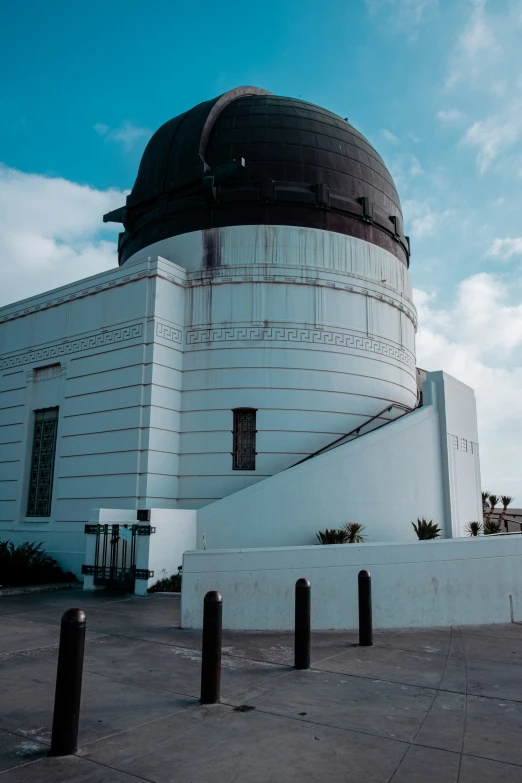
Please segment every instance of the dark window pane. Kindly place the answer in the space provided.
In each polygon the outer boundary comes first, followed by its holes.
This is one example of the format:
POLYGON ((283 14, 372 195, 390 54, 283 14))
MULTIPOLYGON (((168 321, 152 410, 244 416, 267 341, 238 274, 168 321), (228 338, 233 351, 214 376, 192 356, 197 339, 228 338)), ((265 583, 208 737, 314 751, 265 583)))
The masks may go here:
POLYGON ((27 516, 48 517, 51 512, 51 505, 58 419, 58 408, 35 411, 33 446, 31 460, 27 516))
POLYGON ((238 409, 233 411, 234 417, 233 442, 233 470, 255 470, 256 440, 256 410, 250 409, 238 409))

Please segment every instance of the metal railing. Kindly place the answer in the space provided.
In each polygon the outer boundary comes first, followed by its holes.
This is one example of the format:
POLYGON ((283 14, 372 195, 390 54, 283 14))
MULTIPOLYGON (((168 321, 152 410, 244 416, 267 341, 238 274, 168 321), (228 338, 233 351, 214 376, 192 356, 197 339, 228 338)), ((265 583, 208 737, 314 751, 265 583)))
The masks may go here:
POLYGON ((377 430, 401 418, 416 409, 399 403, 390 403, 388 406, 348 433, 340 437, 313 453, 305 457, 287 468, 288 469, 296 466, 319 455, 339 446, 356 439, 361 436, 377 430), (384 414, 391 412, 395 408, 404 411, 399 415, 387 420, 365 432, 361 432, 361 430, 377 420, 383 417, 384 414))

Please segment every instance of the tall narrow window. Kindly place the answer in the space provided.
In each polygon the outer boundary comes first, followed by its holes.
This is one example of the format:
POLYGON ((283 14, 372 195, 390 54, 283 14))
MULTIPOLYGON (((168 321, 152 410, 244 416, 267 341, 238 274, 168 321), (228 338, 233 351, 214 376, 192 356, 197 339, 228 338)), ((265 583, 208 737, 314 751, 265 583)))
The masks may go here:
POLYGON ((38 517, 48 517, 51 513, 51 507, 58 418, 58 407, 44 410, 35 411, 34 432, 31 462, 27 516, 38 517))
POLYGON ((255 470, 256 442, 256 409, 237 409, 233 411, 234 418, 233 427, 233 470, 255 470))

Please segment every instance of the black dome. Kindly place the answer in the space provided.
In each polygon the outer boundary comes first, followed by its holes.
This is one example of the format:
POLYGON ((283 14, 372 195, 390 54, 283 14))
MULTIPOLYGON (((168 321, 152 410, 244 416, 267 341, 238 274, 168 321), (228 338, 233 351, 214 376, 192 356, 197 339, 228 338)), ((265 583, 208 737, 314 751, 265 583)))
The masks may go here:
POLYGON ((123 222, 125 230, 119 237, 119 264, 139 250, 157 241, 191 231, 233 225, 290 225, 323 229, 358 237, 386 249, 408 265, 409 259, 409 240, 404 235, 400 201, 392 178, 381 158, 370 144, 349 122, 322 108, 300 100, 276 96, 254 87, 242 87, 199 105, 167 122, 156 131, 145 149, 134 186, 125 207, 103 216, 105 221, 123 222))

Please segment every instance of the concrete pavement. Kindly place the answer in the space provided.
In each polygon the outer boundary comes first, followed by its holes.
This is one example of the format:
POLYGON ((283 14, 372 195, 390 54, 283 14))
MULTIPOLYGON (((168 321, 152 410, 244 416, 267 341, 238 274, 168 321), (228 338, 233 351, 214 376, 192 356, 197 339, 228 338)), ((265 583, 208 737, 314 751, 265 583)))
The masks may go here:
POLYGON ((489 783, 522 781, 522 625, 383 631, 374 632, 374 648, 359 648, 354 632, 324 632, 312 634, 312 670, 302 673, 292 670, 293 634, 223 632, 222 704, 205 707, 198 705, 201 633, 179 629, 179 599, 161 595, 139 598, 99 592, 63 591, 1 598, 0 603, 0 783, 24 782, 124 783, 134 781, 201 783, 288 781, 347 781, 351 783, 489 783), (50 742, 60 618, 64 610, 77 605, 87 612, 87 638, 78 754, 60 759, 47 757, 50 742))

